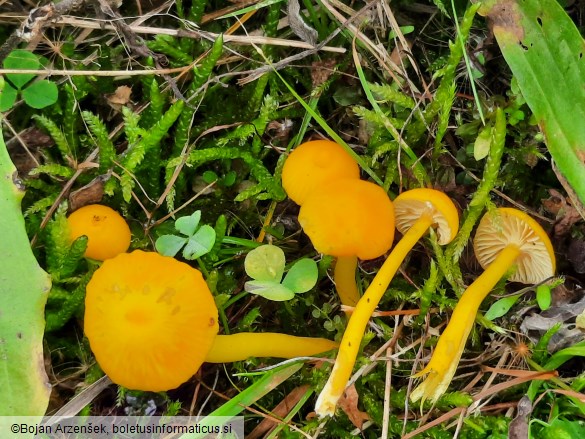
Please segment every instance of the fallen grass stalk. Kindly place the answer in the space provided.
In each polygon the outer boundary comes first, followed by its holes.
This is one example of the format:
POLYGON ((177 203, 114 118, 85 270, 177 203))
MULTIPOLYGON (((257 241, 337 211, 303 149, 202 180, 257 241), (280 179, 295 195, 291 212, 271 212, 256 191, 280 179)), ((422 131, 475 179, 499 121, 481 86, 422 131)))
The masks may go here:
MULTIPOLYGON (((513 380, 497 384, 479 393, 473 397, 474 402, 476 403, 482 399, 509 388, 532 380, 549 380, 557 377, 558 373, 555 371, 544 371, 540 372, 529 372, 525 374, 525 376, 513 379, 513 380)), ((414 437, 419 434, 452 418, 459 415, 468 409, 467 407, 457 407, 428 423, 404 435, 402 439, 408 439, 414 437)), ((579 394, 581 398, 585 395, 579 394)))
MULTIPOLYGON (((300 41, 277 38, 254 36, 224 35, 224 43, 230 43, 248 45, 256 44, 261 45, 269 45, 310 49, 314 48, 311 44, 300 41)), ((128 28, 135 33, 140 34, 161 35, 165 35, 184 38, 199 39, 203 38, 214 42, 219 36, 219 34, 201 31, 191 31, 179 29, 173 29, 144 26, 137 26, 129 25, 128 28)), ((101 30, 116 30, 116 26, 93 20, 85 20, 69 16, 64 16, 57 25, 69 25, 81 28, 101 30)), ((338 53, 345 53, 347 49, 338 47, 325 46, 320 49, 324 51, 338 53)))

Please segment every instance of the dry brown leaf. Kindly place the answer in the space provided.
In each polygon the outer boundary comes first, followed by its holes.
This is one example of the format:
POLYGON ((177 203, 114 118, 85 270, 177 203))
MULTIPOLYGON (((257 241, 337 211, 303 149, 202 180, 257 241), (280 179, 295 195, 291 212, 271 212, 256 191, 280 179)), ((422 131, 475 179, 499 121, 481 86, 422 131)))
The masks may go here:
POLYGON ((551 307, 545 311, 526 317, 520 326, 520 330, 527 335, 535 344, 544 334, 544 333, 557 324, 561 324, 560 328, 551 338, 547 347, 549 353, 553 353, 563 348, 581 341, 585 338, 584 333, 580 330, 575 328, 574 318, 585 311, 585 297, 583 297, 577 303, 565 303, 561 305, 551 307))
POLYGON ((571 205, 571 201, 566 198, 558 191, 554 189, 549 189, 550 198, 541 200, 541 201, 545 210, 556 216, 556 221, 553 230, 554 237, 564 237, 569 233, 574 224, 581 220, 581 216, 576 208, 571 205))
POLYGON ((576 272, 581 274, 585 273, 585 240, 577 238, 572 238, 567 251, 567 258, 572 264, 576 272))
POLYGON ((524 396, 518 403, 517 408, 517 415, 510 423, 508 435, 508 439, 528 439, 529 435, 529 419, 532 412, 532 404, 528 396, 524 396))
MULTIPOLYGON (((291 410, 309 390, 309 385, 302 385, 292 390, 271 412, 272 416, 278 418, 283 418, 290 413, 291 410)), ((277 422, 270 418, 264 418, 252 431, 248 436, 247 434, 248 439, 256 439, 261 437, 268 433, 277 426, 277 422)))
POLYGON ((314 88, 322 84, 329 79, 329 78, 334 72, 334 68, 338 61, 333 58, 320 61, 316 61, 311 64, 311 74, 312 84, 314 88))
POLYGON ((354 384, 353 384, 346 389, 343 395, 338 402, 338 406, 343 410, 350 420, 355 427, 361 429, 364 422, 370 420, 368 414, 364 412, 359 410, 358 405, 359 400, 359 396, 356 389, 354 384))
POLYGON ((104 192, 104 187, 105 181, 110 177, 107 175, 100 175, 86 185, 70 194, 69 199, 69 207, 70 211, 74 211, 84 206, 91 204, 99 203, 102 199, 104 192))
POLYGON ((131 91, 132 91, 130 87, 126 86, 119 86, 114 93, 106 95, 107 102, 111 107, 117 111, 120 111, 122 106, 127 105, 130 101, 131 91))
POLYGON ((534 371, 530 370, 512 369, 506 369, 488 366, 483 364, 481 367, 482 372, 487 372, 496 373, 502 375, 520 378, 524 378, 527 377, 532 378, 534 375, 534 371))
POLYGON ((21 177, 26 177, 32 169, 34 169, 42 160, 42 149, 53 146, 54 142, 51 137, 36 128, 32 127, 25 130, 19 134, 19 138, 14 137, 6 142, 6 147, 11 158, 21 177))
POLYGON ((585 207, 571 186, 563 175, 558 169, 553 159, 552 163, 552 168, 556 175, 559 181, 567 193, 574 207, 583 219, 585 220, 585 207))

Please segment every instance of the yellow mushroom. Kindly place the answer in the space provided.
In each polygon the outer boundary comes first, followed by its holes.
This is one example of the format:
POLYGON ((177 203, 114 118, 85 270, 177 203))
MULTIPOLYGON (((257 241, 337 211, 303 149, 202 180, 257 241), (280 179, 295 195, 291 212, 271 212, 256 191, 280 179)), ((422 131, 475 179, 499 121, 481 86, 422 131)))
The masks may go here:
POLYGON ((131 389, 147 391, 164 391, 178 387, 196 373, 204 362, 227 362, 244 360, 252 356, 289 358, 314 355, 338 347, 335 342, 321 338, 299 337, 275 333, 243 333, 231 335, 218 335, 218 312, 212 295, 200 272, 186 264, 157 253, 138 250, 131 253, 124 253, 105 261, 92 277, 86 288, 84 330, 98 364, 113 382, 131 389))
POLYGON ((197 372, 210 349, 218 330, 218 312, 212 295, 200 272, 184 263, 155 253, 137 250, 129 254, 124 253, 105 261, 93 275, 86 289, 84 329, 92 350, 100 367, 114 382, 130 389, 149 391, 162 391, 176 388, 197 372))
POLYGON ((359 165, 341 145, 329 140, 315 140, 301 144, 291 152, 286 161, 282 171, 282 184, 289 197, 296 203, 300 205, 321 186, 342 179, 360 179, 359 165))
POLYGON ((395 274, 411 249, 431 227, 436 228, 437 233, 440 244, 446 244, 454 238, 458 230, 458 215, 456 207, 446 195, 438 191, 430 189, 416 189, 402 193, 395 199, 394 204, 397 227, 403 236, 386 260, 374 278, 371 284, 359 301, 351 315, 340 345, 336 360, 330 376, 316 403, 316 413, 320 416, 333 416, 338 400, 342 395, 352 372, 361 342, 369 320, 395 274))
POLYGON ((305 233, 309 236, 314 247, 321 253, 338 257, 334 274, 334 278, 339 296, 344 305, 355 306, 359 298, 355 277, 355 270, 358 258, 365 260, 373 259, 383 255, 392 246, 394 235, 394 216, 393 205, 385 191, 379 185, 357 179, 337 180, 321 188, 306 199, 300 210, 298 219, 305 233))
POLYGON ((455 373, 469 334, 473 326, 478 309, 485 298, 503 276, 514 266, 515 270, 509 279, 513 281, 529 284, 539 283, 554 275, 555 267, 555 258, 552 245, 546 233, 536 221, 521 211, 510 208, 501 208, 492 214, 486 214, 479 223, 474 241, 474 249, 476 257, 485 270, 465 291, 456 306, 446 329, 440 337, 430 361, 424 369, 414 376, 426 376, 423 382, 410 395, 411 401, 424 400, 436 401, 447 389, 455 373))
POLYGON ((95 204, 82 207, 71 214, 67 219, 70 232, 70 237, 72 241, 82 236, 87 236, 88 240, 85 256, 89 258, 101 261, 112 258, 119 254, 127 251, 130 245, 131 239, 131 232, 125 220, 119 213, 107 206, 95 204))
MULTIPOLYGON (((289 197, 298 204, 302 206, 308 198, 320 192, 322 187, 330 186, 337 181, 346 179, 359 180, 360 176, 358 163, 337 143, 327 140, 316 140, 304 143, 295 148, 286 160, 282 174, 282 184, 289 197)), ((358 260, 356 254, 338 255, 327 253, 337 257, 334 270, 334 282, 342 304, 354 307, 359 299, 359 292, 355 280, 355 276, 358 260)))

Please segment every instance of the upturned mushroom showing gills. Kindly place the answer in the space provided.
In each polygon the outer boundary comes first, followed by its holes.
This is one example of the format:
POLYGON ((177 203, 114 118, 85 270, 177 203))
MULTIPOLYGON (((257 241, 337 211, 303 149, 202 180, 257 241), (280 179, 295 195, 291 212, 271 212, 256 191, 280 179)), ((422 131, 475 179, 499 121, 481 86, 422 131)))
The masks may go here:
MULTIPOLYGON (((342 179, 359 180, 360 176, 358 163, 337 143, 327 140, 316 140, 304 143, 295 148, 286 160, 282 174, 282 184, 289 197, 298 204, 302 206, 308 198, 321 191, 321 187, 329 186, 342 179)), ((358 262, 355 253, 337 257, 334 270, 334 281, 342 304, 354 307, 359 299, 359 292, 355 280, 355 274, 358 262)))
POLYGON ((316 355, 337 348, 338 344, 334 341, 322 338, 301 337, 277 333, 239 333, 228 335, 219 335, 215 338, 213 346, 206 356, 206 362, 219 363, 242 361, 252 357, 273 357, 286 359, 316 355))
POLYGON ((88 240, 85 256, 89 258, 101 261, 114 257, 119 254, 127 251, 130 245, 131 239, 131 232, 125 220, 119 213, 107 206, 95 204, 85 206, 77 210, 70 215, 67 220, 70 232, 70 237, 72 241, 82 236, 87 236, 88 240))
POLYGON ((131 253, 124 253, 105 261, 93 275, 86 289, 84 330, 96 359, 103 371, 116 383, 130 389, 149 391, 164 391, 178 387, 196 373, 204 361, 218 331, 218 311, 211 293, 200 272, 186 264, 157 253, 137 250, 131 253))
POLYGON ((521 211, 510 208, 499 208, 495 212, 484 215, 477 229, 474 241, 474 251, 479 262, 485 270, 464 292, 454 310, 448 325, 438 341, 431 359, 425 368, 415 376, 426 376, 424 380, 411 394, 411 400, 416 401, 420 399, 435 401, 446 391, 455 373, 469 334, 473 326, 477 312, 482 302, 502 277, 512 269, 509 280, 529 284, 539 283, 554 275, 555 267, 555 258, 552 245, 546 233, 536 221, 521 211))
POLYGON ((351 315, 340 345, 337 357, 330 376, 316 403, 316 413, 320 416, 333 416, 338 401, 345 389, 355 363, 360 345, 369 320, 395 274, 411 249, 431 227, 436 229, 439 243, 443 245, 448 243, 456 236, 458 229, 458 212, 452 201, 444 193, 431 189, 416 189, 404 192, 395 199, 394 204, 397 228, 404 235, 394 248, 357 304, 351 315))

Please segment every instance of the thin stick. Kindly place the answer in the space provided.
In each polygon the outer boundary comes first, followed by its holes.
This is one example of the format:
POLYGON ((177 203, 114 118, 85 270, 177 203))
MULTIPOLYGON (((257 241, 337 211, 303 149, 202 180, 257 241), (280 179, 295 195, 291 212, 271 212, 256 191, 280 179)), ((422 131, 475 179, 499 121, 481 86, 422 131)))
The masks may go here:
POLYGON ((39 70, 23 69, 0 69, 0 74, 33 74, 39 76, 93 76, 108 77, 131 76, 138 76, 160 74, 183 73, 193 66, 189 65, 183 67, 164 69, 123 70, 106 70, 102 71, 96 70, 72 70, 50 69, 39 70))
POLYGON ((384 402, 383 419, 382 432, 381 439, 388 439, 388 434, 390 418, 391 406, 390 398, 391 390, 392 363, 391 357, 393 350, 392 346, 387 348, 386 355, 387 358, 386 363, 386 374, 385 381, 384 402))

